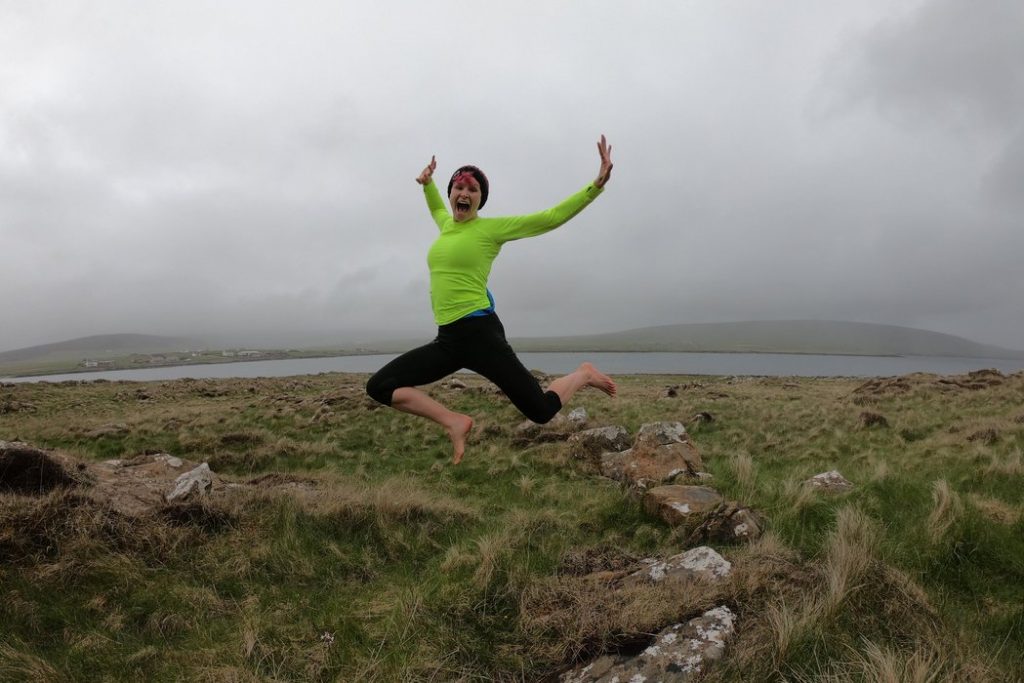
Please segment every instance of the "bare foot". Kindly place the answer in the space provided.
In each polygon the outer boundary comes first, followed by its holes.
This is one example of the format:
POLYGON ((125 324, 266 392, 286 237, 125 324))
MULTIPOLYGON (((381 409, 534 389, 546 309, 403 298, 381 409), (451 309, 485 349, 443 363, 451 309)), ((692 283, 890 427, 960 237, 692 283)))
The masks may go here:
POLYGON ((617 387, 614 381, 608 376, 602 373, 594 366, 588 362, 583 362, 580 367, 586 373, 587 379, 587 385, 598 389, 612 397, 616 396, 617 391, 617 387))
POLYGON ((468 416, 460 414, 455 414, 451 424, 446 425, 446 429, 453 445, 453 464, 459 464, 463 457, 465 449, 466 439, 474 424, 472 419, 468 416))

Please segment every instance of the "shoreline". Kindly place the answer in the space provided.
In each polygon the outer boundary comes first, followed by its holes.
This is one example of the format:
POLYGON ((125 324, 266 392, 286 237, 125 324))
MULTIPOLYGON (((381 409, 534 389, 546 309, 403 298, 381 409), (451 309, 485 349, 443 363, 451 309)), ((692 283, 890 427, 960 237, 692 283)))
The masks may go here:
MULTIPOLYGON (((221 359, 198 362, 165 362, 137 366, 93 368, 76 367, 67 369, 31 371, 0 375, 0 382, 11 379, 73 374, 88 374, 121 371, 139 371, 162 368, 221 365, 243 362, 254 363, 287 360, 340 358, 359 356, 398 355, 411 348, 417 342, 411 342, 409 347, 398 350, 362 350, 349 352, 341 351, 326 353, 297 354, 291 355, 283 352, 267 351, 267 357, 258 358, 246 357, 225 357, 221 359)), ((571 349, 540 349, 528 348, 515 348, 517 353, 553 354, 558 353, 617 353, 622 354, 671 353, 700 354, 737 354, 803 356, 828 356, 862 358, 908 358, 911 354, 881 354, 850 352, 800 351, 692 350, 664 349, 603 349, 593 348, 571 349)), ((960 358, 961 356, 940 355, 935 358, 960 358)), ((992 358, 992 360, 1017 360, 992 358)))

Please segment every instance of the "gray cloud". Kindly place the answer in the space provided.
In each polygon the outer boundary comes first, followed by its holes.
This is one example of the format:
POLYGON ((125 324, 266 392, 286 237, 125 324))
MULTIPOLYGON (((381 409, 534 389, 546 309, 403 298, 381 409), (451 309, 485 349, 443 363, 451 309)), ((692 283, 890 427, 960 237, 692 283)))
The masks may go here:
POLYGON ((826 7, 809 0, 779 6, 593 2, 585 5, 527 2, 512 7, 304 2, 284 8, 275 3, 0 3, 0 240, 4 254, 0 306, 0 349, 113 331, 189 334, 324 332, 343 338, 382 333, 431 334, 426 254, 435 232, 413 178, 434 153, 443 177, 459 163, 478 163, 491 177, 490 216, 545 209, 590 180, 597 169, 594 140, 604 131, 614 145, 616 169, 606 194, 561 230, 507 246, 495 264, 491 284, 510 334, 517 336, 609 331, 643 325, 743 319, 826 318, 918 325, 1002 345, 1024 347, 1024 319, 1015 295, 1024 285, 1012 258, 1024 248, 1018 224, 1024 159, 1020 41, 1012 40, 1022 12, 1012 3, 872 2, 826 7))

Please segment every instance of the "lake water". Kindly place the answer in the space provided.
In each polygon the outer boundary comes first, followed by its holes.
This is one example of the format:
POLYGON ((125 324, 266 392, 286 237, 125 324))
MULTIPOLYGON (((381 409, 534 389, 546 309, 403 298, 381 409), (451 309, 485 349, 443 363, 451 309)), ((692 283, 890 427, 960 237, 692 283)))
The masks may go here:
MULTIPOLYGON (((994 368, 1006 373, 1024 370, 1024 360, 944 357, 905 356, 893 357, 792 354, 706 353, 601 353, 574 352, 570 353, 519 353, 525 366, 554 374, 563 374, 575 369, 582 360, 589 360, 605 372, 611 374, 753 375, 760 376, 844 376, 867 377, 900 375, 915 372, 926 372, 944 375, 959 374, 985 368, 994 368)), ((372 373, 397 356, 389 354, 239 362, 53 375, 3 379, 8 382, 25 382, 104 379, 113 380, 145 381, 187 378, 223 378, 276 377, 335 372, 372 373)))

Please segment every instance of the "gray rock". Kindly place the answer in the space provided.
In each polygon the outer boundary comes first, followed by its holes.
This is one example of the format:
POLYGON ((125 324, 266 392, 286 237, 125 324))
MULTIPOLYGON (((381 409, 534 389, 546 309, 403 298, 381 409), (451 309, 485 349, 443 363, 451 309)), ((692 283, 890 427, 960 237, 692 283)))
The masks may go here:
POLYGON ((459 390, 467 388, 467 384, 461 380, 456 378, 450 378, 443 386, 452 389, 457 389, 459 390))
POLYGON ((748 542, 758 539, 763 534, 764 522, 762 517, 749 508, 742 506, 735 502, 724 502, 708 513, 701 524, 692 532, 688 540, 689 544, 713 542, 717 543, 748 542))
POLYGON ((570 412, 567 417, 567 418, 571 425, 577 428, 580 428, 586 424, 588 419, 588 415, 586 409, 583 407, 578 407, 570 412))
POLYGON ((192 470, 181 475, 175 480, 175 485, 172 491, 165 496, 167 501, 182 500, 195 496, 207 495, 213 489, 213 474, 208 464, 204 462, 192 470))
POLYGON ((620 452, 613 452, 603 453, 600 457, 600 469, 602 475, 620 482, 624 481, 624 476, 623 469, 631 454, 632 449, 620 452))
POLYGON ((649 514, 659 517, 670 525, 677 526, 694 523, 694 520, 702 518, 704 514, 714 509, 725 499, 718 492, 708 487, 701 486, 668 485, 652 488, 645 493, 643 499, 643 507, 649 514))
POLYGON ((565 416, 560 413, 554 416, 548 423, 538 424, 528 420, 522 422, 513 430, 512 437, 513 443, 518 446, 524 446, 537 443, 543 443, 566 440, 569 436, 571 429, 569 421, 565 416))
POLYGON ((731 563, 710 547, 700 546, 664 560, 644 560, 647 566, 627 576, 623 581, 624 585, 652 582, 657 583, 669 577, 681 577, 714 581, 728 576, 731 572, 731 563))
POLYGON ((586 430, 576 433, 569 439, 570 451, 571 455, 578 459, 597 461, 601 453, 608 452, 618 452, 623 451, 630 447, 630 438, 628 432, 620 426, 605 426, 586 430))
POLYGON ((163 462, 172 468, 178 469, 183 465, 183 461, 180 458, 164 453, 153 455, 155 461, 163 462))
POLYGON ((812 487, 827 492, 843 492, 851 490, 855 487, 851 482, 844 478, 838 470, 834 470, 818 474, 811 478, 806 483, 812 487))
POLYGON ((704 673, 709 665, 723 656, 726 645, 735 632, 735 616, 725 605, 708 611, 684 624, 673 625, 658 633, 653 644, 637 656, 606 655, 587 665, 578 667, 560 676, 561 683, 687 683, 704 673))
POLYGON ((640 429, 636 441, 636 445, 645 444, 653 446, 660 446, 675 443, 680 443, 686 441, 686 431, 684 425, 680 422, 658 422, 643 424, 640 429))

